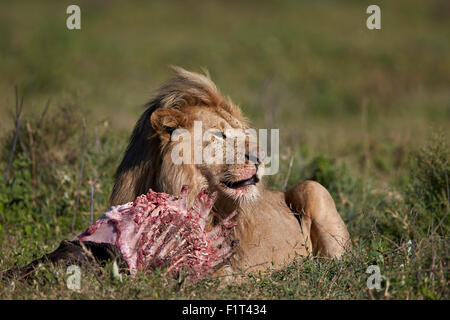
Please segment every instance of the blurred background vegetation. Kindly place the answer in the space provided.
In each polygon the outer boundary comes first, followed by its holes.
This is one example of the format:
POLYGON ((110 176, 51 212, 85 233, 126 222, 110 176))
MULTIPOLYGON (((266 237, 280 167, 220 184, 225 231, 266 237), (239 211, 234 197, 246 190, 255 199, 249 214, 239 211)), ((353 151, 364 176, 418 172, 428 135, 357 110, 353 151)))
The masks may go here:
MULTIPOLYGON (((81 30, 66 29, 66 8, 74 1, 22 1, 2 0, 0 4, 0 132, 1 145, 0 174, 3 182, 0 203, 1 269, 26 262, 56 247, 60 240, 70 238, 86 228, 91 221, 90 212, 97 218, 107 207, 115 169, 120 161, 132 128, 155 89, 170 77, 169 65, 178 65, 197 72, 206 67, 221 91, 238 103, 257 128, 280 128, 281 150, 281 173, 268 178, 268 187, 282 189, 308 178, 318 180, 329 189, 355 240, 365 250, 360 263, 348 268, 348 277, 340 279, 344 286, 358 269, 362 269, 359 289, 329 292, 329 284, 336 284, 335 265, 324 264, 327 273, 285 270, 267 278, 259 278, 247 287, 211 293, 199 287, 188 290, 185 297, 232 297, 253 291, 255 298, 350 298, 391 297, 382 293, 369 293, 365 287, 363 266, 376 262, 391 270, 411 267, 412 277, 406 270, 391 283, 391 296, 399 298, 448 298, 449 159, 450 109, 450 2, 444 0, 422 1, 375 1, 381 8, 382 30, 366 29, 366 9, 373 1, 107 1, 76 1, 81 8, 81 30), (15 131, 14 113, 24 99, 15 151, 11 159, 15 131), (313 279, 309 286, 297 281, 297 271, 313 279), (415 245, 414 260, 411 256, 410 243, 415 245)), ((55 297, 27 288, 2 295, 6 297, 55 297)), ((156 291, 136 297, 178 297, 179 293, 168 291, 162 286, 156 291)), ((135 296, 122 288, 124 298, 135 296)), ((104 292, 106 298, 115 296, 104 292)))

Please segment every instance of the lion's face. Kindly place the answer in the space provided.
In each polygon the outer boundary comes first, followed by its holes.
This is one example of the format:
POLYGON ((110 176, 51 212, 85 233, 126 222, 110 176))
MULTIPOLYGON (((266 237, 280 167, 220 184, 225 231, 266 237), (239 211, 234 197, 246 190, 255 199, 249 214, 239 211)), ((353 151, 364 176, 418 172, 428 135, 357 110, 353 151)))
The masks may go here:
POLYGON ((116 173, 114 188, 110 200, 111 204, 115 205, 131 201, 151 188, 155 191, 178 195, 183 185, 188 185, 190 189, 189 203, 193 202, 193 197, 205 187, 211 192, 217 192, 216 209, 225 215, 245 203, 254 203, 263 191, 262 178, 264 170, 263 159, 257 155, 255 135, 251 135, 252 139, 244 132, 248 125, 238 106, 234 105, 230 99, 224 98, 207 74, 203 75, 175 67, 175 76, 159 88, 155 96, 147 105, 147 109, 140 117, 133 131, 128 147, 116 173), (201 123, 200 133, 195 132, 197 123, 201 123), (175 137, 181 130, 185 135, 181 137, 175 137), (229 134, 229 129, 237 129, 229 134), (186 134, 192 138, 185 139, 186 134))
POLYGON ((172 194, 178 194, 183 184, 188 185, 197 192, 202 188, 206 188, 211 192, 217 192, 217 204, 228 207, 232 204, 237 205, 254 202, 259 196, 262 189, 262 184, 261 180, 264 173, 264 165, 260 156, 258 158, 256 141, 250 139, 245 121, 220 108, 202 107, 190 107, 185 109, 157 110, 151 115, 151 123, 161 142, 161 149, 162 161, 159 179, 161 189, 172 194), (179 163, 181 157, 185 163, 179 163))

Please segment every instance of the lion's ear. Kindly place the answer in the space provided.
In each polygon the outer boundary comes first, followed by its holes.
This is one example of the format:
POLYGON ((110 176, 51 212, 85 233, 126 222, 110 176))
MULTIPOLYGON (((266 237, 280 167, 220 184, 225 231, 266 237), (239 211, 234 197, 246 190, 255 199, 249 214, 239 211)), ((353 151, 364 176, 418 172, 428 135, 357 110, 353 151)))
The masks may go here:
POLYGON ((171 135, 172 131, 183 126, 185 121, 185 115, 181 111, 174 109, 158 109, 152 113, 150 118, 151 124, 154 130, 159 134, 169 133, 171 135))

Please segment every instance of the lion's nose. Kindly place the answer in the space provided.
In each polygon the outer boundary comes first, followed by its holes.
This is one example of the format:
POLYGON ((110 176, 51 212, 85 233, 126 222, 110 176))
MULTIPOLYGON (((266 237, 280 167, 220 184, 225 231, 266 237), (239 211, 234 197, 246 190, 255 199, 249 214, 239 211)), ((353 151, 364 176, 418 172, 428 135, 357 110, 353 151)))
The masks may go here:
POLYGON ((245 157, 248 162, 253 163, 256 167, 257 170, 260 163, 261 163, 261 159, 256 155, 250 154, 246 154, 245 157))

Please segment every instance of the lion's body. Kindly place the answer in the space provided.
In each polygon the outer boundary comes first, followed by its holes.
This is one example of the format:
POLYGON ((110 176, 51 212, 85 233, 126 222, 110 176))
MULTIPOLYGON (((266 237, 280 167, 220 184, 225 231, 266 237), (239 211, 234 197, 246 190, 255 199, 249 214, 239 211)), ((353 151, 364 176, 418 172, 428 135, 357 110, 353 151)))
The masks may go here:
MULTIPOLYGON (((209 221, 210 225, 215 225, 236 209, 240 212, 235 218, 238 223, 235 230, 235 237, 239 242, 234 255, 230 261, 231 271, 264 269, 270 267, 277 267, 289 262, 298 254, 320 253, 332 257, 339 257, 350 245, 350 238, 345 226, 335 207, 333 200, 326 189, 316 182, 308 181, 299 184, 286 192, 266 190, 261 180, 264 170, 264 163, 257 154, 254 161, 247 160, 244 164, 174 164, 171 153, 176 147, 194 143, 183 140, 176 143, 170 139, 173 130, 181 128, 193 132, 193 121, 201 121, 204 129, 212 129, 222 132, 228 129, 248 129, 248 124, 239 107, 234 105, 229 99, 224 99, 208 76, 192 73, 177 67, 175 77, 160 89, 156 97, 148 104, 148 108, 137 122, 123 160, 117 171, 114 189, 111 198, 111 204, 115 205, 131 201, 150 188, 156 191, 177 195, 183 185, 188 185, 195 195, 203 188, 219 193, 209 221), (233 187, 235 183, 250 180, 250 176, 253 182, 242 187, 233 187)), ((246 140, 246 159, 252 159, 251 151, 256 147, 246 140)), ((218 142, 214 142, 203 143, 205 147, 218 142)))
POLYGON ((247 270, 251 271, 280 266, 292 260, 296 254, 303 255, 307 255, 311 245, 302 231, 300 221, 288 207, 285 203, 284 197, 284 193, 265 189, 262 199, 251 206, 242 208, 238 217, 237 216, 236 237, 240 241, 235 254, 231 260, 231 264, 234 270, 247 270))

